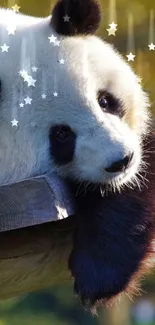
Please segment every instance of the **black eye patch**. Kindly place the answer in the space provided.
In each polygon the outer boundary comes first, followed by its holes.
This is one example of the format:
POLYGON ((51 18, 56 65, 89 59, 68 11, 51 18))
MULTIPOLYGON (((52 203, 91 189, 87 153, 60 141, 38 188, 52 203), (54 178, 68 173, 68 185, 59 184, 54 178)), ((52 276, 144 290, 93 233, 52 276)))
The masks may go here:
POLYGON ((112 94, 106 91, 99 91, 97 96, 98 102, 103 111, 112 114, 117 115, 121 118, 122 118, 125 112, 123 108, 123 104, 122 101, 117 98, 112 94))
POLYGON ((57 165, 64 165, 70 163, 73 159, 74 154, 75 150, 76 140, 76 135, 70 127, 66 125, 57 125, 52 127, 51 127, 49 136, 50 140, 50 149, 52 157, 52 158, 57 165))

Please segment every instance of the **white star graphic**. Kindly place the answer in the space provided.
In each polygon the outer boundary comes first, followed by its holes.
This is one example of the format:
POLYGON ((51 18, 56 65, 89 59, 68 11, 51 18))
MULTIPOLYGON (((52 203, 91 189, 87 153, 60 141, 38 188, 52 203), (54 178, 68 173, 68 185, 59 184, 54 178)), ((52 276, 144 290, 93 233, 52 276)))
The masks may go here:
POLYGON ((111 29, 107 29, 108 33, 108 36, 112 35, 115 36, 115 34, 117 30, 118 29, 114 29, 110 28, 111 29))
POLYGON ((108 36, 113 35, 114 37, 117 30, 117 27, 116 29, 117 25, 117 23, 116 25, 113 21, 110 25, 109 23, 110 28, 108 30, 107 28, 108 34, 108 36))
POLYGON ((28 87, 32 86, 35 87, 36 80, 35 79, 34 80, 32 76, 28 75, 27 71, 25 70, 21 70, 19 73, 19 74, 24 80, 24 81, 28 83, 28 87))
POLYGON ((33 68, 32 66, 32 71, 35 72, 39 69, 38 68, 34 66, 33 68))
POLYGON ((118 25, 113 22, 110 24, 109 25, 111 29, 116 29, 117 26, 118 25))
POLYGON ((8 52, 8 50, 10 46, 7 46, 5 43, 2 47, 1 45, 2 52, 8 52))
POLYGON ((29 82, 31 75, 30 77, 27 73, 27 76, 25 73, 25 76, 23 76, 24 81, 28 83, 29 82))
POLYGON ((17 126, 19 122, 20 121, 18 121, 15 119, 11 121, 12 125, 13 126, 17 126))
POLYGON ((148 44, 149 50, 155 50, 155 44, 151 43, 149 46, 148 44))
POLYGON ((27 79, 28 75, 28 72, 25 70, 21 70, 20 69, 19 74, 22 78, 27 79))
POLYGON ((133 55, 130 51, 129 55, 126 55, 126 56, 128 59, 128 61, 134 61, 135 55, 133 55))
POLYGON ((69 22, 70 18, 68 15, 66 15, 63 17, 64 21, 65 22, 69 22))
POLYGON ((30 76, 28 76, 28 80, 26 80, 28 83, 28 87, 32 86, 35 87, 35 82, 37 81, 30 76))
POLYGON ((50 41, 50 43, 55 43, 55 42, 57 38, 57 36, 56 38, 53 34, 49 37, 48 38, 50 41))
POLYGON ((43 94, 41 95, 42 99, 46 99, 47 95, 46 97, 46 94, 43 94))
POLYGON ((28 95, 24 100, 25 101, 25 105, 29 104, 30 105, 31 105, 32 99, 32 97, 31 99, 28 95))
POLYGON ((25 104, 21 103, 18 105, 22 108, 25 106, 23 105, 25 104))
POLYGON ((59 47, 60 45, 60 41, 56 40, 54 44, 54 47, 57 46, 59 47))
POLYGON ((137 77, 137 81, 138 83, 142 83, 142 78, 138 76, 137 77))
POLYGON ((60 64, 64 64, 65 62, 65 60, 64 59, 60 59, 59 62, 60 64))
POLYGON ((59 93, 55 92, 53 93, 54 97, 57 97, 59 95, 57 94, 59 93))
POLYGON ((8 35, 12 35, 10 34, 15 35, 16 27, 15 25, 8 25, 7 27, 8 35))
POLYGON ((21 7, 16 4, 13 6, 12 7, 13 11, 15 12, 19 12, 19 10, 21 7))

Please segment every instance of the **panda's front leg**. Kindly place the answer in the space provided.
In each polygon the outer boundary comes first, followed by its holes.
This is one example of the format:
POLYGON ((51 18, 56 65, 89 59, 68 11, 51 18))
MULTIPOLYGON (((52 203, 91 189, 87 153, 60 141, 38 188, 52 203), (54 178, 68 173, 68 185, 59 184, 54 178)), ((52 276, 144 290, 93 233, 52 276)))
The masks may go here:
POLYGON ((151 246, 154 227, 153 219, 149 212, 147 207, 142 199, 135 193, 127 193, 107 196, 109 197, 102 198, 100 194, 89 194, 85 197, 81 198, 77 198, 77 228, 74 240, 74 247, 69 260, 69 267, 74 278, 75 282, 75 291, 80 297, 82 301, 85 305, 95 306, 116 296, 121 292, 126 290, 130 283, 134 279, 134 275, 139 271, 142 265, 145 266, 145 259, 149 252, 151 246))

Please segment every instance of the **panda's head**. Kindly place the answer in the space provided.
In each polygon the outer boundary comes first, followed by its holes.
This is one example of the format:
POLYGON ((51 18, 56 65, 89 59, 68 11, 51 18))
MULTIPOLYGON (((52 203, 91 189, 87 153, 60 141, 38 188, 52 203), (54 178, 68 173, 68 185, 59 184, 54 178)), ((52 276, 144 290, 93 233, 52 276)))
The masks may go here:
POLYGON ((97 37, 93 35, 97 28, 100 22, 100 9, 96 2, 92 0, 83 1, 79 0, 62 0, 57 3, 54 9, 51 22, 52 27, 61 37, 61 44, 59 50, 59 58, 66 61, 62 65, 59 79, 61 84, 58 101, 58 105, 55 111, 50 132, 51 156, 58 172, 61 176, 67 178, 80 182, 84 182, 96 184, 105 184, 113 188, 120 188, 123 184, 132 183, 137 180, 137 176, 143 167, 142 150, 142 141, 147 132, 147 128, 149 117, 148 110, 149 104, 148 99, 137 80, 137 77, 129 66, 122 57, 113 47, 97 37), (64 17, 68 17, 65 21, 64 17))
POLYGON ((118 188, 129 182, 135 182, 137 176, 143 167, 142 150, 142 141, 146 134, 149 117, 148 112, 148 99, 131 68, 113 47, 94 35, 100 23, 101 15, 99 6, 95 0, 59 0, 55 6, 51 17, 37 18, 14 14, 8 10, 0 9, 0 43, 8 45, 8 51, 0 47, 0 70, 1 90, 0 107, 1 135, 0 140, 1 156, 0 183, 12 182, 44 173, 52 172, 56 170, 62 177, 80 182, 98 184, 106 184, 107 187, 118 188), (17 128, 10 125, 11 118, 19 121, 17 128), (33 64, 38 68, 37 72, 32 72, 33 64), (31 103, 26 103, 28 95, 31 99, 31 103), (41 98, 41 93, 46 96, 41 98), (9 34, 15 32, 15 35, 9 34))

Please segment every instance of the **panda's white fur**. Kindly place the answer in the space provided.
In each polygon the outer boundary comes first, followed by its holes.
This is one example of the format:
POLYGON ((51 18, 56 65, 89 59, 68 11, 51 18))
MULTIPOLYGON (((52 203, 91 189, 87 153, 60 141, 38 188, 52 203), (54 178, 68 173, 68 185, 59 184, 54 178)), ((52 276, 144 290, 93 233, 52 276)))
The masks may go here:
POLYGON ((113 182, 113 185, 118 187, 127 182, 133 180, 141 165, 141 138, 147 131, 147 123, 149 118, 148 109, 149 104, 146 96, 137 81, 137 77, 128 65, 112 46, 95 36, 61 37, 55 33, 50 24, 51 17, 43 18, 37 18, 16 14, 9 10, 0 9, 0 47, 5 43, 10 46, 8 53, 0 51, 0 79, 2 83, 0 109, 0 185, 21 180, 33 176, 57 170, 60 175, 95 183, 113 182), (69 125, 77 135, 75 155, 73 161, 65 166, 57 167, 51 159, 49 148, 49 131, 51 126, 59 123, 69 125), (106 89, 117 96, 123 103, 126 113, 122 119, 115 115, 103 112, 97 101, 97 91, 106 89), (134 157, 132 166, 124 173, 117 173, 110 175, 104 169, 134 150, 134 157), (36 87, 27 87, 18 72, 24 69, 36 79, 36 87), (28 95, 32 98, 32 105, 25 105, 22 109, 18 106, 28 95), (53 34, 61 41, 59 46, 54 46, 48 39, 53 34), (8 35, 7 26, 16 23, 15 35, 8 35), (19 122, 18 127, 12 127, 11 122, 15 117, 19 122), (33 65, 39 68, 36 73, 32 72, 33 65), (45 92, 47 96, 44 101, 40 96, 45 92), (58 62, 62 58, 66 61, 63 65, 58 62), (58 97, 53 96, 54 91, 58 91, 58 97))

